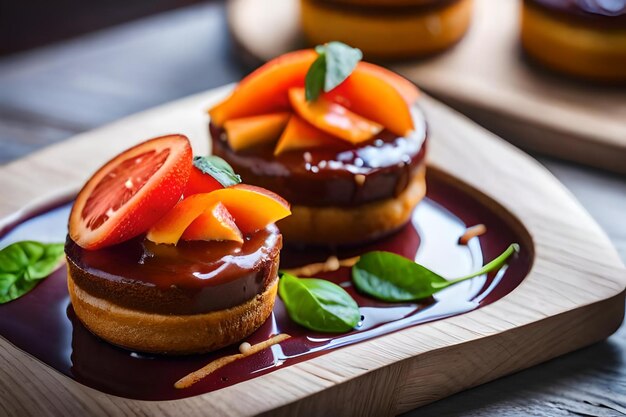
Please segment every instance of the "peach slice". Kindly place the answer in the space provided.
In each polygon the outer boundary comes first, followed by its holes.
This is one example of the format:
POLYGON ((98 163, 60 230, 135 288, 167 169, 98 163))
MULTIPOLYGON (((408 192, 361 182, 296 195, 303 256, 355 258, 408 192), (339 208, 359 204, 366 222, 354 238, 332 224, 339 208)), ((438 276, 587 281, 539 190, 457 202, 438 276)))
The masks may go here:
POLYGON ((209 112, 212 122, 218 126, 222 126, 227 120, 281 111, 287 111, 290 107, 287 92, 290 88, 304 86, 305 76, 310 66, 317 57, 317 53, 311 49, 306 49, 284 54, 268 62, 244 78, 237 86, 227 99, 210 109, 209 112))
POLYGON ((250 233, 262 229, 275 222, 289 216, 291 212, 289 203, 277 194, 260 187, 244 184, 239 184, 225 189, 216 191, 210 194, 217 194, 217 198, 225 205, 234 218, 237 225, 243 233, 250 233))
POLYGON ((371 65, 355 71, 340 85, 325 95, 326 99, 341 104, 364 118, 382 125, 396 135, 405 136, 414 129, 410 108, 406 100, 412 98, 417 92, 411 93, 407 92, 404 96, 388 81, 389 77, 382 76, 384 69, 371 65))
POLYGON ((303 88, 293 88, 289 90, 289 96, 291 104, 298 115, 317 128, 339 138, 354 144, 358 144, 370 140, 383 129, 382 125, 362 117, 339 104, 330 101, 323 97, 311 102, 307 102, 305 98, 305 92, 303 88))
POLYGON ((219 182, 210 175, 204 173, 199 169, 197 167, 193 166, 191 170, 190 176, 185 189, 183 193, 184 197, 187 197, 194 194, 208 193, 215 190, 219 189, 224 188, 219 182))
POLYGON ((232 216, 242 233, 250 233, 266 227, 271 224, 291 214, 289 204, 277 194, 259 187, 239 184, 231 187, 216 190, 212 192, 192 195, 182 200, 178 203, 148 231, 147 239, 156 243, 167 244, 176 244, 189 226, 210 207, 221 201, 232 216))
POLYGON ((239 243, 243 243, 243 237, 232 216, 222 202, 217 202, 208 208, 193 221, 182 234, 181 239, 186 240, 225 241, 234 241, 239 243))
POLYGON ((302 149, 325 148, 339 148, 346 143, 332 136, 327 133, 316 128, 296 115, 292 115, 275 148, 274 153, 277 156, 282 153, 294 150, 302 149))
POLYGON ((237 151, 266 143, 271 143, 275 141, 279 138, 289 119, 291 113, 285 112, 280 112, 229 120, 224 123, 224 129, 226 130, 228 143, 233 150, 237 151))
POLYGON ((420 94, 419 90, 416 85, 407 79, 383 67, 366 62, 359 62, 355 71, 357 73, 362 71, 375 76, 382 80, 386 81, 390 85, 394 87, 402 96, 407 104, 410 106, 414 104, 418 98, 420 94))
MULTIPOLYGON (((219 126, 223 125, 227 120, 289 110, 289 101, 286 93, 291 87, 304 87, 304 79, 309 68, 317 57, 317 53, 311 49, 304 49, 279 56, 263 65, 243 79, 228 98, 209 110, 212 122, 219 126)), ((352 75, 357 74, 356 78, 362 78, 358 74, 376 78, 386 85, 385 91, 390 87, 397 91, 408 105, 412 105, 419 95, 419 90, 408 80, 382 67, 365 62, 359 62, 352 75)), ((362 86, 363 93, 375 98, 378 91, 369 91, 368 88, 379 86, 379 82, 362 86)), ((362 95, 350 96, 351 89, 345 89, 341 96, 354 104, 362 95)), ((364 116, 386 126, 386 122, 370 117, 363 113, 364 116)), ((382 103, 375 107, 381 107, 382 103)), ((353 110, 360 115, 359 111, 353 110)))

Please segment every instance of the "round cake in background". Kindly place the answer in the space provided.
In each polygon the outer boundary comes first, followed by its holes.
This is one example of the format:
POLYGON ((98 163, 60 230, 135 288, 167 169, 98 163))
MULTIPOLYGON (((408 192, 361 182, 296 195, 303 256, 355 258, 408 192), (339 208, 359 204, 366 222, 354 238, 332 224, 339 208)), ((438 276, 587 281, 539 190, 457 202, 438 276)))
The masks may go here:
POLYGON ((321 44, 334 40, 342 41, 362 50, 365 56, 372 58, 393 59, 423 57, 443 51, 454 45, 464 36, 471 22, 473 1, 467 0, 301 0, 301 18, 304 35, 310 44, 321 44))
POLYGON ((576 77, 607 82, 626 82, 626 0, 524 0, 521 15, 521 40, 524 49, 531 58, 550 69, 576 77))

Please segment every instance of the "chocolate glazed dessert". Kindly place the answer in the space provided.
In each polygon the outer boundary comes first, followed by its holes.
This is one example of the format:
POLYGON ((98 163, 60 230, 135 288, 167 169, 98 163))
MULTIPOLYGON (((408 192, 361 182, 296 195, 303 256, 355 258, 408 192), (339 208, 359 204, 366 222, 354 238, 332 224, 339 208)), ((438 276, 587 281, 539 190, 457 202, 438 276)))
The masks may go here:
POLYGON ((548 68, 577 77, 600 81, 621 83, 626 82, 626 0, 524 0, 522 9, 521 30, 521 38, 524 49, 532 58, 548 68))
POLYGON ((282 238, 275 225, 245 237, 243 245, 223 242, 183 242, 176 246, 158 245, 148 241, 142 236, 114 246, 93 251, 83 249, 68 237, 66 244, 69 289, 73 308, 88 329, 112 343, 127 348, 144 352, 185 354, 210 351, 232 344, 250 334, 264 322, 272 310, 277 287, 277 275, 282 238))
POLYGON ((407 223, 415 206, 425 195, 425 159, 427 136, 427 128, 423 113, 418 108, 412 108, 414 128, 406 137, 400 137, 387 130, 381 131, 375 138, 360 146, 343 149, 316 148, 302 151, 295 151, 273 155, 274 146, 263 146, 236 152, 228 144, 226 133, 223 129, 211 123, 209 128, 212 140, 212 152, 228 161, 241 176, 243 181, 269 189, 283 196, 292 206, 292 216, 277 223, 288 244, 343 245, 360 244, 390 234, 407 223))
POLYGON ((290 214, 288 203, 270 191, 244 184, 225 162, 215 157, 197 156, 193 158, 189 139, 182 135, 169 135, 145 141, 119 154, 96 171, 79 193, 71 209, 65 246, 68 291, 74 312, 87 329, 109 343, 135 351, 168 354, 185 354, 209 352, 242 340, 259 328, 271 314, 277 293, 279 256, 283 238, 274 222, 290 214))

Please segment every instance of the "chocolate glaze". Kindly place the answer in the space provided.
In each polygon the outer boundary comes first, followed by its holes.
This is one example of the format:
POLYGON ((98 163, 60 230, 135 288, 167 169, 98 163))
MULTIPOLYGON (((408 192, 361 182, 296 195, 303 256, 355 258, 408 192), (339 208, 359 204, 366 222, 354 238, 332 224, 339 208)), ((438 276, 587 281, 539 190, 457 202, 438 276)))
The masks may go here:
MULTIPOLYGON (((508 217, 501 217, 502 209, 492 210, 493 202, 488 206, 468 193, 466 188, 457 188, 432 170, 427 178, 428 196, 416 209, 411 223, 397 233, 360 250, 378 249, 392 251, 415 259, 447 277, 460 276, 473 271, 500 253, 513 241, 520 243, 522 250, 499 274, 479 277, 446 289, 432 298, 419 303, 393 304, 379 302, 358 293, 350 284, 348 268, 322 276, 343 286, 359 303, 363 317, 362 325, 350 333, 335 335, 312 332, 295 325, 287 316, 279 297, 272 315, 247 341, 257 343, 279 332, 289 333, 292 337, 276 346, 230 364, 207 377, 191 388, 180 390, 174 388, 174 382, 217 358, 238 352, 236 345, 210 354, 176 357, 143 354, 122 349, 100 340, 86 329, 75 316, 68 297, 65 268, 59 269, 22 298, 0 306, 0 335, 18 348, 80 383, 103 392, 124 397, 146 400, 171 400, 202 394, 238 383, 332 351, 338 348, 385 335, 405 328, 467 312, 501 299, 521 282, 532 264, 532 244, 528 235, 520 226, 508 217), (468 247, 457 245, 457 238, 465 231, 465 226, 485 223, 487 234, 471 241, 468 247)), ((0 235, 0 248, 15 240, 32 239, 57 242, 65 237, 69 204, 35 216, 24 223, 34 213, 41 212, 41 208, 26 214, 20 219, 22 223, 6 235, 0 235)), ((328 253, 283 251, 281 257, 293 263, 323 259, 328 253)), ((351 250, 335 254, 342 258, 353 254, 351 250)))
POLYGON ((275 277, 282 238, 274 224, 246 237, 242 245, 232 242, 181 242, 177 245, 159 245, 146 240, 142 236, 112 247, 96 250, 86 250, 78 246, 68 235, 65 247, 69 269, 76 284, 92 295, 106 299, 116 304, 137 310, 166 314, 195 314, 228 308, 242 303, 263 292, 275 277))
POLYGON ((212 152, 228 161, 241 176, 244 183, 252 184, 266 188, 277 193, 294 205, 317 206, 352 206, 395 197, 407 187, 409 181, 424 161, 426 149, 427 129, 423 113, 417 109, 413 110, 415 129, 408 137, 398 137, 385 129, 376 138, 357 148, 342 150, 318 149, 291 151, 277 156, 273 156, 274 144, 235 153, 227 143, 225 130, 210 123, 210 131, 212 139, 212 152), (357 173, 365 176, 365 182, 361 185, 354 180, 357 173))
POLYGON ((557 16, 566 21, 593 25, 599 28, 603 28, 626 29, 626 0, 523 0, 527 3, 538 7, 548 12, 553 12, 557 16))

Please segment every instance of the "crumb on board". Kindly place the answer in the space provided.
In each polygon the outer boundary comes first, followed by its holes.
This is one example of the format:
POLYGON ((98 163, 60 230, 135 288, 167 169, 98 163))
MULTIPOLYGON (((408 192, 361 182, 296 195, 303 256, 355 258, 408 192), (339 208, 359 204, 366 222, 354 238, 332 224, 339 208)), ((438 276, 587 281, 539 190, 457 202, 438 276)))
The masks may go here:
POLYGON ((486 233, 487 229, 484 224, 477 224, 477 225, 467 228, 464 234, 459 238, 458 243, 461 245, 467 245, 472 238, 480 236, 486 233))
POLYGON ((340 260, 335 256, 333 255, 323 262, 305 265, 301 267, 289 269, 285 269, 284 271, 295 276, 308 277, 324 272, 332 272, 337 270, 342 267, 351 267, 358 262, 359 258, 358 256, 340 260))

